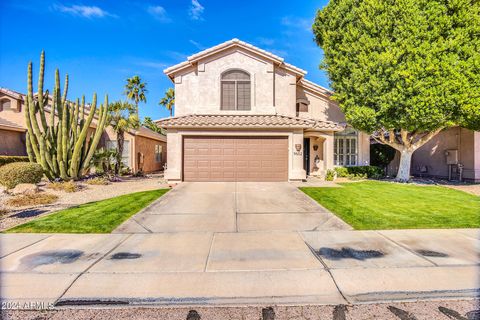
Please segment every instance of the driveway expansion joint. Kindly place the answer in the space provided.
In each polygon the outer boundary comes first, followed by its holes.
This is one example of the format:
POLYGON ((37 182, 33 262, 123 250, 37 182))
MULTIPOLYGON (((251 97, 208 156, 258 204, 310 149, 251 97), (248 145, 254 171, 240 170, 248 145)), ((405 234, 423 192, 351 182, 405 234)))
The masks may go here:
POLYGON ((75 283, 81 276, 85 274, 96 264, 100 261, 102 260, 132 236, 132 234, 128 234, 120 241, 108 251, 106 253, 96 260, 89 266, 75 277, 71 284, 67 286, 67 287, 62 293, 59 297, 54 303, 55 307, 57 304, 61 299, 75 283))
POLYGON ((340 288, 336 280, 331 272, 329 267, 328 266, 312 247, 307 243, 299 231, 298 233, 303 240, 305 244, 309 249, 314 256, 323 266, 325 271, 328 273, 332 280, 335 286, 339 293, 342 297, 348 304, 348 305, 352 305, 352 304, 347 298, 340 288))
POLYGON ((422 258, 433 265, 432 267, 440 267, 438 264, 432 261, 426 257, 411 249, 409 247, 402 244, 392 239, 385 235, 381 232, 377 230, 375 232, 387 240, 415 255, 421 258, 422 258))
POLYGON ((25 249, 31 246, 43 241, 44 240, 51 237, 54 234, 49 234, 51 235, 48 235, 44 238, 38 240, 34 242, 20 248, 16 250, 4 255, 0 257, 0 259, 2 259, 10 255, 25 249))

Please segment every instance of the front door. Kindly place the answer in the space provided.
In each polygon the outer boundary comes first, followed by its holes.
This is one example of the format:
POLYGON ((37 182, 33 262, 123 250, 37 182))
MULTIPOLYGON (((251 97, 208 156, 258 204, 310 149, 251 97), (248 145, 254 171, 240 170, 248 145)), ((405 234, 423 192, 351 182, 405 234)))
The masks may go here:
POLYGON ((306 171, 307 177, 310 173, 310 138, 304 138, 304 170, 306 171))

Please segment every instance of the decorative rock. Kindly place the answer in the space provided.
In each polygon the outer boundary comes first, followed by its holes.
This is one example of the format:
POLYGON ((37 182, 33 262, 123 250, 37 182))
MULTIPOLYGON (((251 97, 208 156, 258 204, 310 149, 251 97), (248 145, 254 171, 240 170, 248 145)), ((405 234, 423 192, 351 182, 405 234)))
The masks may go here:
POLYGON ((19 184, 8 192, 12 194, 12 195, 27 194, 34 194, 38 192, 39 190, 38 186, 34 184, 19 184))

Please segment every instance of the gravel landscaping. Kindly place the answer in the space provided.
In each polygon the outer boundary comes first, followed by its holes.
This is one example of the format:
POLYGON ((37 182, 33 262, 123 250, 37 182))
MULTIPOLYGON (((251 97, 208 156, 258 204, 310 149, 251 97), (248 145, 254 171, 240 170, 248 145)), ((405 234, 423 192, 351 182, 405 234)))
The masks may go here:
POLYGON ((22 224, 36 218, 47 215, 55 211, 82 204, 94 201, 102 200, 134 192, 146 191, 170 187, 163 178, 163 174, 157 174, 155 175, 149 175, 145 177, 122 177, 120 181, 111 183, 107 185, 94 185, 83 182, 79 182, 79 191, 73 192, 67 192, 50 189, 45 183, 40 187, 40 191, 58 196, 59 200, 52 204, 17 208, 8 206, 4 203, 13 197, 5 193, 0 193, 0 209, 7 210, 5 214, 0 210, 0 231, 22 224))

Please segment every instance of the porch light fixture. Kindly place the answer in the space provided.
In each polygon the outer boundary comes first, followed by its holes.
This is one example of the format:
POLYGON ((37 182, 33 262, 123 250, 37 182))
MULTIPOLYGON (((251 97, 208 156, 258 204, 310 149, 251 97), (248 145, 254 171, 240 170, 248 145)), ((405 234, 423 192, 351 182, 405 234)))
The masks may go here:
POLYGON ((316 145, 313 145, 313 150, 316 151, 318 150, 318 145, 314 144, 316 145))

